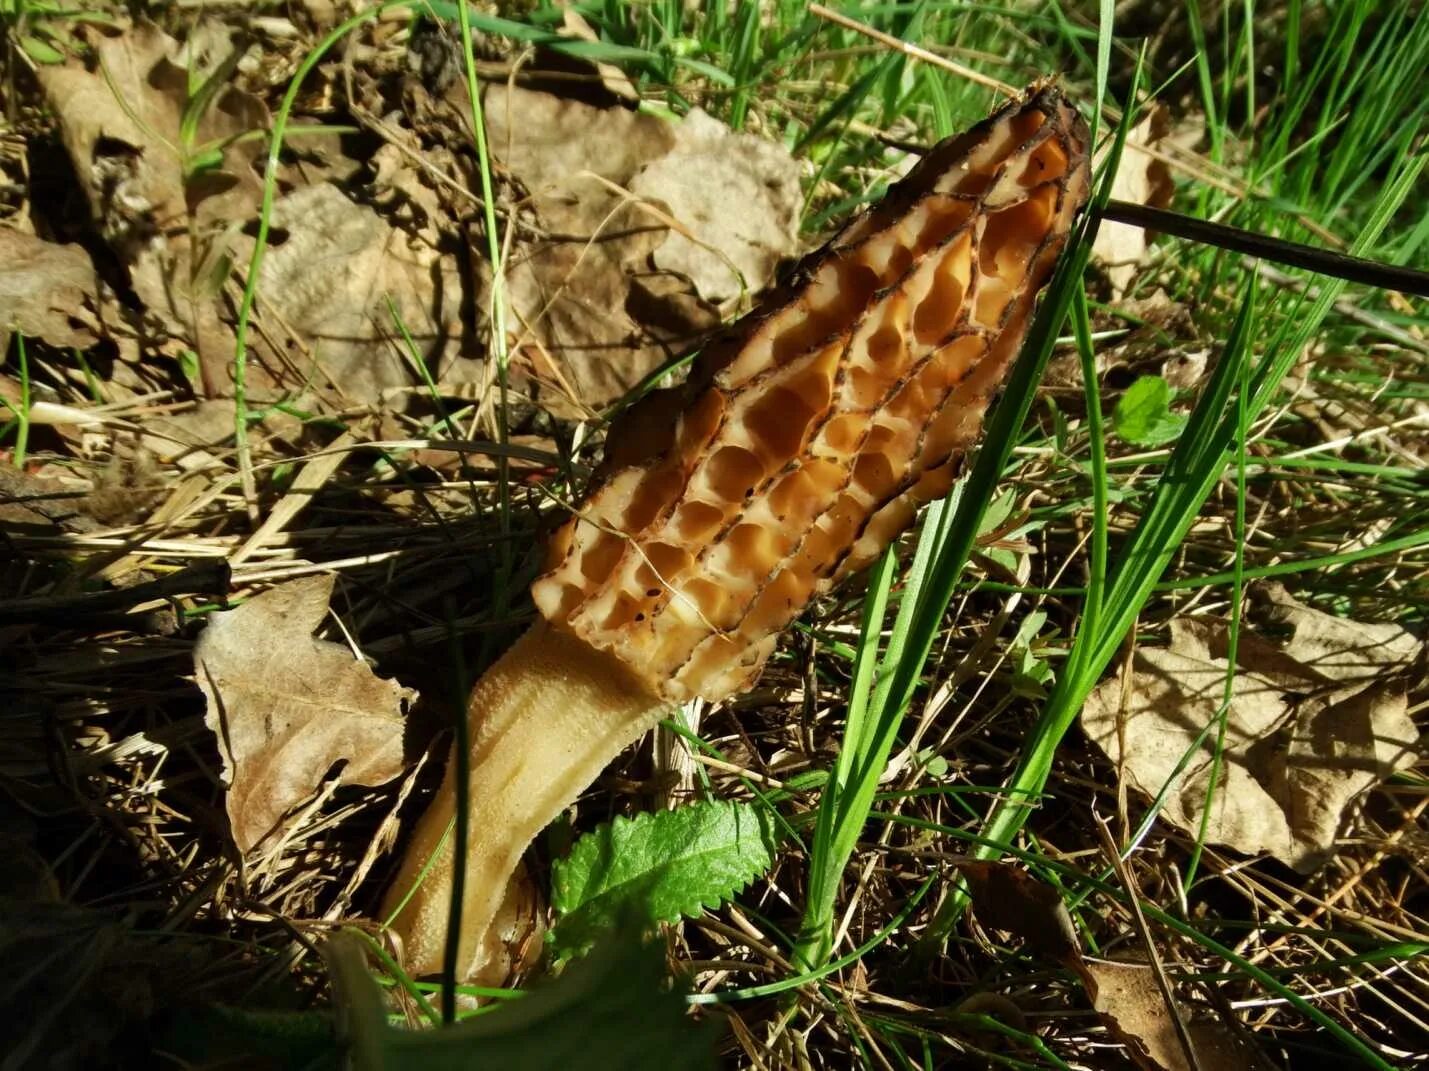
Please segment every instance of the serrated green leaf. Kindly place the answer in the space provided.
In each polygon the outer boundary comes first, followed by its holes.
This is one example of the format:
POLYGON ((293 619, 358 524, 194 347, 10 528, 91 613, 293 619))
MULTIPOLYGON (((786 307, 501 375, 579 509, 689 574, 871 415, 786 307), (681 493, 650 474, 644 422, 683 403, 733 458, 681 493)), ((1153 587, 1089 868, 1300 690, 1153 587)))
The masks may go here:
POLYGON ((775 837, 765 812, 743 802, 707 801, 668 811, 641 814, 634 819, 618 818, 579 839, 568 857, 553 865, 552 905, 561 918, 547 938, 558 958, 582 954, 598 936, 627 914, 642 927, 689 917, 725 901, 771 865, 775 837))
POLYGON ((1172 412, 1170 406, 1174 393, 1168 383, 1160 376, 1143 376, 1136 380, 1125 392, 1115 408, 1113 422, 1117 434, 1129 444, 1140 446, 1158 446, 1178 439, 1187 422, 1186 414, 1172 412))
POLYGON ((324 950, 340 1006, 341 1039, 347 1063, 355 1071, 470 1071, 474 1069, 519 1068, 523 1071, 567 1071, 570 1067, 600 1071, 713 1071, 715 1051, 712 1025, 691 1023, 681 995, 668 984, 663 950, 641 943, 627 927, 581 961, 570 965, 560 976, 503 1005, 439 1030, 409 1030, 390 1027, 382 995, 367 972, 362 944, 350 934, 337 933, 324 950))

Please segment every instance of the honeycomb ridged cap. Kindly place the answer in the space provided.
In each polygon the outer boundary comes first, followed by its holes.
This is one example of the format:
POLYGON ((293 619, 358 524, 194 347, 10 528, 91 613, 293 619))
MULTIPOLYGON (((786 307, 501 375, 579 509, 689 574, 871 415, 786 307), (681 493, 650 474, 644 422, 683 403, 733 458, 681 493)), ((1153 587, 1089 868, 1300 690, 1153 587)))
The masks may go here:
POLYGON ((870 563, 910 524, 919 506, 946 493, 1024 336, 1036 300, 1090 187, 1086 125, 1054 86, 1038 85, 969 131, 939 143, 879 202, 803 261, 784 285, 706 346, 684 386, 646 396, 610 429, 602 481, 550 542, 547 571, 532 586, 536 605, 545 618, 626 662, 656 695, 675 702, 726 697, 752 685, 784 627, 839 578, 870 563))

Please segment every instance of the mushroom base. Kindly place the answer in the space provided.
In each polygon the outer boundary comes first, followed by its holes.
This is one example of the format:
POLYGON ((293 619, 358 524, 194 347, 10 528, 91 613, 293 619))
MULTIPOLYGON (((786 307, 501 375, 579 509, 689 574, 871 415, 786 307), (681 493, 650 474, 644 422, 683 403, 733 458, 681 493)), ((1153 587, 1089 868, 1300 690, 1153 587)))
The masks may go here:
MULTIPOLYGON (((469 775, 469 818, 464 891, 457 973, 459 980, 475 978, 501 951, 493 927, 522 854, 533 838, 582 792, 618 753, 656 724, 670 703, 654 696, 620 660, 565 632, 538 621, 475 685, 468 705, 469 775)), ((402 941, 404 966, 415 977, 442 970, 453 882, 456 762, 450 760, 442 785, 418 824, 382 911, 386 918, 401 904, 391 928, 402 941)))

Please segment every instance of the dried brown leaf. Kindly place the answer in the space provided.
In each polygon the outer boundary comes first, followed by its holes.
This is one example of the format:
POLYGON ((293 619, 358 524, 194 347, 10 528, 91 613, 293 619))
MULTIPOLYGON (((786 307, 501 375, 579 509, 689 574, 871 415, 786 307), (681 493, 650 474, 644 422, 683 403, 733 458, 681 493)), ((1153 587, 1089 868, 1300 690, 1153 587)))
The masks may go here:
POLYGON ((1010 932, 1022 939, 1030 948, 1047 958, 1057 962, 1072 963, 1080 960, 1080 945, 1069 913, 1057 890, 1018 867, 1003 862, 963 861, 957 867, 967 883, 977 919, 983 926, 1010 932))
POLYGON ((8 352, 10 332, 18 331, 30 338, 40 338, 54 346, 86 348, 96 342, 91 315, 85 311, 96 304, 95 272, 87 254, 77 245, 57 245, 9 228, 0 228, 0 353, 8 352))
POLYGON ((1417 637, 1403 626, 1393 623, 1364 623, 1327 614, 1297 602, 1281 585, 1271 584, 1262 589, 1274 607, 1274 618, 1294 628, 1293 636, 1285 646, 1285 654, 1326 680, 1345 682, 1376 677, 1405 667, 1414 661, 1423 645, 1417 637))
MULTIPOLYGON (((1248 630, 1242 633, 1228 711, 1219 783, 1207 826, 1207 839, 1247 854, 1269 853, 1305 873, 1317 868, 1331 849, 1353 803, 1365 791, 1414 760, 1418 732, 1408 715, 1404 686, 1389 678, 1337 687, 1328 684, 1318 666, 1344 667, 1346 647, 1319 644, 1327 634, 1358 642, 1367 626, 1345 621, 1332 628, 1317 620, 1316 645, 1304 640, 1296 650, 1318 656, 1312 664, 1248 630)), ((1216 735, 1214 729, 1198 747, 1195 740, 1218 716, 1229 666, 1226 660, 1226 622, 1187 618, 1174 623, 1168 648, 1137 650, 1128 702, 1123 710, 1121 680, 1109 679, 1094 691, 1081 713, 1084 732, 1120 767, 1136 789, 1155 798, 1188 750, 1193 756, 1166 801, 1164 816, 1183 830, 1196 835, 1208 796, 1216 735)), ((1372 647, 1383 658, 1400 658, 1406 652, 1396 641, 1372 647)))
POLYGON ((527 196, 520 204, 539 232, 520 243, 506 264, 505 294, 515 364, 540 386, 540 403, 562 416, 582 416, 617 399, 667 359, 719 323, 718 304, 740 293, 740 279, 751 293, 766 285, 779 258, 793 251, 798 204, 797 171, 785 151, 759 139, 733 134, 701 112, 678 123, 621 108, 598 108, 573 100, 517 88, 491 87, 485 96, 492 151, 527 196))
POLYGON ((759 290, 771 279, 780 261, 796 252, 798 215, 802 204, 798 164, 778 142, 734 131, 696 108, 677 127, 677 143, 669 153, 648 165, 630 184, 634 193, 663 203, 687 234, 671 233, 652 255, 655 267, 691 279, 701 299, 723 306, 745 293, 759 290))
MULTIPOLYGON (((1125 1044, 1138 1065, 1150 1071, 1194 1071, 1177 1031, 1173 1017, 1148 963, 1086 960, 1079 970, 1095 1009, 1116 1037, 1125 1044)), ((1207 1017, 1189 1018, 1181 1011, 1200 1071, 1230 1071, 1260 1066, 1260 1057, 1223 1024, 1207 1017)))
POLYGON ((410 385, 415 379, 393 309, 434 377, 459 346, 463 283, 455 259, 391 226, 371 208, 354 202, 334 185, 324 183, 299 189, 278 201, 272 212, 272 227, 283 239, 267 248, 261 272, 260 291, 265 306, 303 341, 309 353, 293 355, 302 368, 314 361, 323 378, 351 402, 375 404, 391 389, 410 385))
MULTIPOLYGON (((1154 105, 1143 120, 1128 132, 1122 160, 1113 182, 1111 196, 1119 200, 1162 208, 1169 204, 1174 188, 1169 170, 1164 163, 1148 154, 1144 149, 1157 147, 1170 133, 1169 111, 1162 105, 1154 105)), ((1093 258, 1102 265, 1111 284, 1114 296, 1120 297, 1131 283, 1147 252, 1149 241, 1147 232, 1139 227, 1108 220, 1100 226, 1092 251, 1093 258)))
MULTIPOLYGON (((661 119, 620 108, 604 109, 517 88, 491 87, 485 96, 492 151, 529 196, 525 204, 543 233, 518 247, 507 261, 504 287, 513 355, 529 377, 539 384, 541 403, 561 416, 582 416, 620 396, 665 359, 670 351, 654 333, 643 329, 626 308, 631 278, 641 272, 665 232, 665 226, 614 187, 623 188, 645 162, 665 154, 674 144, 673 126, 661 119)), ((711 312, 704 328, 717 322, 711 312)))
POLYGON ((155 24, 142 19, 126 34, 100 39, 96 46, 97 66, 93 70, 74 65, 39 68, 36 73, 59 120, 63 139, 95 214, 108 240, 141 244, 156 242, 191 217, 201 225, 225 223, 256 205, 262 187, 250 164, 258 152, 255 142, 225 147, 222 166, 196 181, 185 175, 185 154, 265 125, 267 111, 257 99, 230 87, 221 91, 199 120, 192 145, 184 146, 181 125, 189 95, 189 72, 172 59, 181 46, 155 24))
POLYGON ((101 233, 127 266, 134 291, 171 337, 188 340, 212 368, 231 349, 232 337, 218 320, 213 300, 224 275, 224 255, 238 226, 254 212, 261 195, 261 184, 252 164, 261 148, 260 140, 238 140, 238 135, 267 129, 268 111, 259 99, 230 86, 220 90, 198 120, 191 144, 185 145, 181 126, 190 95, 188 70, 173 58, 180 55, 180 45, 154 24, 142 19, 127 33, 97 40, 95 69, 75 65, 38 67, 35 74, 58 119, 63 140, 101 233), (195 167, 199 151, 218 151, 218 167, 195 167))
MULTIPOLYGON (((963 861, 957 865, 967 883, 977 920, 984 926, 1011 932, 1044 957, 1065 965, 1077 975, 1107 1027, 1145 1071, 1192 1071, 1170 1010, 1148 963, 1085 960, 1069 914, 1058 891, 1017 866, 1003 862, 963 861)), ((1224 1024, 1207 1017, 1190 1017, 1180 1010, 1201 1071, 1226 1071, 1260 1066, 1259 1055, 1224 1024)), ((992 1009, 964 1004, 959 1011, 982 1012, 992 1009)))
POLYGON ((212 616, 194 651, 196 678, 207 699, 206 723, 218 738, 227 792, 227 810, 236 844, 245 854, 269 834, 289 810, 312 794, 336 763, 345 763, 337 777, 345 784, 377 785, 402 772, 404 707, 416 694, 393 681, 381 679, 344 647, 312 636, 326 614, 333 584, 331 575, 295 580, 263 593, 234 610, 212 616))

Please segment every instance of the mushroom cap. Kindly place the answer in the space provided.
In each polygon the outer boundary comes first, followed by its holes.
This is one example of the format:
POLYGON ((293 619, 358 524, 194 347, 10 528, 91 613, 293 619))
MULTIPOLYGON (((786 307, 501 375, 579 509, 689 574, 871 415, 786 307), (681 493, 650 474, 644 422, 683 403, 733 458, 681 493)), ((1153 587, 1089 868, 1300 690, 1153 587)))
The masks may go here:
POLYGON ((721 699, 753 684, 782 631, 816 595, 872 561, 911 523, 919 506, 946 493, 1026 332, 1037 297, 1089 192, 1088 133, 1082 119, 1054 86, 1039 84, 969 131, 939 143, 883 198, 799 264, 785 284, 705 346, 685 385, 646 396, 611 427, 600 483, 550 541, 547 571, 532 585, 535 604, 549 622, 622 659, 655 695, 674 702, 721 699))

